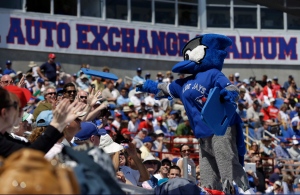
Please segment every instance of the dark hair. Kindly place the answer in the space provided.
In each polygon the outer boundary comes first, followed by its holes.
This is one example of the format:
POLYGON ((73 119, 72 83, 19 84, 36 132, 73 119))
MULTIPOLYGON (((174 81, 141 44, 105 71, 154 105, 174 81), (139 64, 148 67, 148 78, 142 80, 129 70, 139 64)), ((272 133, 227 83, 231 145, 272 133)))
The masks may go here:
POLYGON ((0 100, 1 98, 0 105, 0 109, 4 108, 11 104, 11 101, 10 96, 8 91, 2 88, 0 88, 0 100))
POLYGON ((172 165, 169 170, 168 172, 169 174, 171 169, 175 169, 179 170, 179 173, 181 173, 181 171, 180 167, 176 165, 172 165))
POLYGON ((182 150, 183 146, 188 146, 189 148, 189 145, 187 144, 183 144, 181 145, 180 146, 180 153, 182 150))
POLYGON ((74 83, 70 82, 71 83, 66 83, 63 87, 63 91, 66 92, 66 88, 70 87, 74 87, 76 90, 76 87, 74 83))

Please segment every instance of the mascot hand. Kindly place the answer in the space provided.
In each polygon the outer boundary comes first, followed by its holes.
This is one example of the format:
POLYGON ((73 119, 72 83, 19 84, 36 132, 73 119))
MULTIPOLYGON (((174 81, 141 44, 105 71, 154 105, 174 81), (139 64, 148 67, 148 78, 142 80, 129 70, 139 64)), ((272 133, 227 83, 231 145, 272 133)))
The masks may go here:
POLYGON ((151 80, 147 80, 146 82, 137 84, 136 87, 136 91, 140 91, 145 92, 156 94, 159 92, 159 91, 158 87, 157 89, 158 83, 151 80))
POLYGON ((225 99, 223 100, 226 101, 230 102, 234 104, 236 104, 237 98, 238 100, 239 93, 236 91, 232 91, 228 90, 225 88, 220 91, 221 99, 225 99))

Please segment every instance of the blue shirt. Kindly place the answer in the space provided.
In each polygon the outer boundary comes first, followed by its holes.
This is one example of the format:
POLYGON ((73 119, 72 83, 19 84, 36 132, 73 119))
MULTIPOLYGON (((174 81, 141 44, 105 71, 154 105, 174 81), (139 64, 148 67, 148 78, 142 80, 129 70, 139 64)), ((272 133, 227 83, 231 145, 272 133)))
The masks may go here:
POLYGON ((3 73, 3 75, 8 75, 12 73, 16 74, 16 72, 12 69, 8 69, 6 68, 3 73))
POLYGON ((131 100, 127 97, 123 97, 122 95, 118 97, 117 100, 117 105, 123 106, 123 104, 128 104, 130 101, 131 100))
POLYGON ((141 76, 136 75, 136 76, 133 77, 132 84, 134 86, 141 82, 145 82, 145 79, 141 76))
POLYGON ((283 146, 277 145, 275 148, 275 153, 278 159, 279 158, 291 158, 291 157, 288 152, 287 149, 282 147, 283 146))

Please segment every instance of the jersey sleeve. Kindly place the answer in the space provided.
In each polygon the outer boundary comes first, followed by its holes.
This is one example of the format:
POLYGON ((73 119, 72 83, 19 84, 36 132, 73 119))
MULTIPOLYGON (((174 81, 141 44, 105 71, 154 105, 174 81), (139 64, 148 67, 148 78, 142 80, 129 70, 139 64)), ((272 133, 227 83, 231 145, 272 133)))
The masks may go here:
POLYGON ((173 98, 180 98, 180 97, 182 93, 182 87, 185 82, 185 79, 178 79, 174 81, 168 85, 168 89, 169 95, 173 98))

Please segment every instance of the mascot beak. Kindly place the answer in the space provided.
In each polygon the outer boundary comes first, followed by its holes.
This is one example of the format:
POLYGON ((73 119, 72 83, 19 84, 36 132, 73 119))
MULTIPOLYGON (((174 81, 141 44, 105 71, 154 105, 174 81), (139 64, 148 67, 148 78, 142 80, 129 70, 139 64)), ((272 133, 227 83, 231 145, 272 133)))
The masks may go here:
POLYGON ((185 60, 183 61, 182 61, 174 65, 172 69, 172 72, 176 73, 189 74, 194 74, 195 66, 197 66, 201 65, 193 61, 189 60, 185 60))

